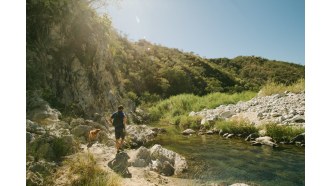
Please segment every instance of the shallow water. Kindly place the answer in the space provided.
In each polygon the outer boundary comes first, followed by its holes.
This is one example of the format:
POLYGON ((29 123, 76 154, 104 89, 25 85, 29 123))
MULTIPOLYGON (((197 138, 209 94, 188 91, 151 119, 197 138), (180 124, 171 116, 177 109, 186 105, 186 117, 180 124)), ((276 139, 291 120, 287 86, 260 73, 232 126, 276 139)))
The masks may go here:
POLYGON ((187 158, 189 168, 188 172, 181 177, 197 179, 206 182, 220 183, 224 185, 241 182, 251 185, 275 185, 286 186, 305 185, 305 152, 304 148, 291 145, 280 146, 277 150, 267 146, 252 146, 243 139, 227 139, 217 135, 200 135, 184 136, 180 134, 164 134, 159 136, 153 144, 158 143, 165 147, 181 154, 187 158))

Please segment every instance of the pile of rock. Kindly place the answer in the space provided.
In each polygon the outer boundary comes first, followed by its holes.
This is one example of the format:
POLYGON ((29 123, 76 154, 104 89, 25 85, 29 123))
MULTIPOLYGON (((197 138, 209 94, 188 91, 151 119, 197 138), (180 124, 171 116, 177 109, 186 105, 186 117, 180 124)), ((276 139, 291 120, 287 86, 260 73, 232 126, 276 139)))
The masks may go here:
POLYGON ((203 117, 201 124, 203 125, 207 122, 212 122, 218 119, 230 119, 236 117, 242 118, 251 122, 255 124, 260 124, 269 122, 282 124, 289 125, 294 125, 305 126, 305 93, 303 92, 298 94, 287 92, 263 97, 256 97, 248 101, 244 102, 238 102, 237 104, 221 105, 214 109, 205 109, 199 112, 191 112, 188 116, 199 116, 203 117))

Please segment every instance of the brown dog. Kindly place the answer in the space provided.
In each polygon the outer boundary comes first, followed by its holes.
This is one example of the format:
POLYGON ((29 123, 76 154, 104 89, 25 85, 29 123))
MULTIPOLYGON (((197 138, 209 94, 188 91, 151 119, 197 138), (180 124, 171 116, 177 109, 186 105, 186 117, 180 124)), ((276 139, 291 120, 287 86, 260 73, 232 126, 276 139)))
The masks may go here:
POLYGON ((89 134, 88 138, 89 142, 95 141, 97 139, 98 135, 98 134, 100 131, 100 129, 94 129, 90 131, 89 130, 89 134))

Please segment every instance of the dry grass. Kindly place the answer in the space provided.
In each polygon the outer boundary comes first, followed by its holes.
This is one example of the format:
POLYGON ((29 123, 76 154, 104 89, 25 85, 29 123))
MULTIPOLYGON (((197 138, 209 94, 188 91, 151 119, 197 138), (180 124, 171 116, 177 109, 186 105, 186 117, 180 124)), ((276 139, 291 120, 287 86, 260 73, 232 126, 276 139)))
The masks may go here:
POLYGON ((287 86, 283 84, 280 84, 272 82, 265 85, 260 91, 259 96, 268 96, 273 94, 284 93, 285 91, 289 91, 295 93, 299 93, 305 90, 305 81, 304 79, 300 79, 295 83, 291 85, 287 86))
POLYGON ((96 165, 96 161, 91 153, 83 153, 85 154, 81 154, 74 158, 66 160, 63 164, 68 167, 68 173, 71 184, 69 185, 78 186, 120 186, 121 184, 121 179, 117 174, 108 172, 102 169, 98 166, 96 165))

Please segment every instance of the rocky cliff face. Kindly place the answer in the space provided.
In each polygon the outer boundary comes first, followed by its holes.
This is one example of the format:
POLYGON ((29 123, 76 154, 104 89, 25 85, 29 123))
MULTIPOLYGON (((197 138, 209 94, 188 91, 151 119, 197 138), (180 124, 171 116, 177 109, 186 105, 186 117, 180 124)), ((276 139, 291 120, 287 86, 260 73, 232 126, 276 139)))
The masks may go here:
MULTIPOLYGON (((91 116, 95 113, 101 113, 105 111, 113 111, 117 110, 117 106, 121 104, 125 105, 125 109, 134 111, 135 107, 132 101, 123 98, 121 92, 122 86, 118 80, 115 80, 117 76, 106 69, 109 68, 114 68, 110 63, 108 64, 103 61, 93 62, 90 64, 85 64, 77 58, 74 58, 70 61, 66 60, 67 64, 62 66, 58 65, 58 67, 54 66, 52 70, 46 71, 47 75, 47 84, 46 86, 48 91, 44 90, 37 95, 46 99, 55 107, 65 112, 81 116, 91 116)), ((33 99, 34 95, 39 93, 35 91, 27 95, 27 99, 33 99)))

